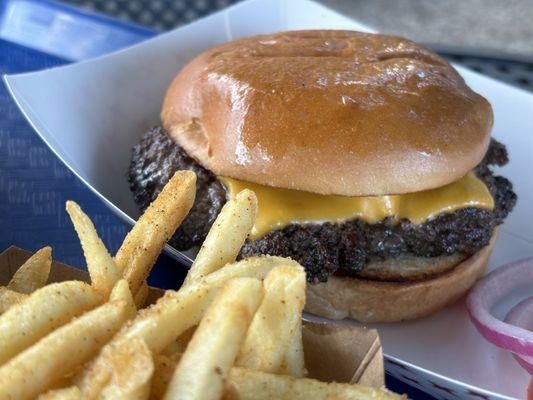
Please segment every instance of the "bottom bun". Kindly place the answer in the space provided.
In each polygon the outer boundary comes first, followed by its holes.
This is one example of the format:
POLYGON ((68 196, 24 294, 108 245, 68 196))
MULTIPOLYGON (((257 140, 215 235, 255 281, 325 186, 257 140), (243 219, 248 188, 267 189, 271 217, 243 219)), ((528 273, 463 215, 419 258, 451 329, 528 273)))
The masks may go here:
POLYGON ((331 276, 327 282, 315 285, 308 285, 306 306, 305 311, 315 315, 333 319, 341 319, 349 317, 361 322, 371 323, 380 322, 394 322, 419 318, 429 315, 456 301, 466 293, 484 272, 495 243, 497 235, 495 231, 488 246, 458 264, 451 270, 431 279, 415 282, 391 282, 375 281, 349 277, 331 276))

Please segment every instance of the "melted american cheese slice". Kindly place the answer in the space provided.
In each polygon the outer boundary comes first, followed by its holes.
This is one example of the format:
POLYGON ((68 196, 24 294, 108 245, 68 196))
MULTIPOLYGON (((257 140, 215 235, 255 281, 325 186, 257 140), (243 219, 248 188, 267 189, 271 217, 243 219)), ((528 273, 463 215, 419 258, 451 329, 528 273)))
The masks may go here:
POLYGON ((253 190, 257 196, 258 202, 258 213, 256 221, 251 233, 251 239, 258 239, 270 231, 280 229, 292 223, 304 224, 309 223, 334 222, 341 222, 352 219, 359 218, 369 223, 374 223, 382 220, 387 217, 399 219, 405 218, 416 224, 429 220, 440 214, 452 212, 462 208, 471 207, 487 209, 493 209, 494 201, 487 187, 474 173, 470 172, 458 181, 436 189, 399 195, 372 196, 352 197, 332 195, 322 195, 301 191, 271 187, 224 177, 220 178, 228 190, 229 198, 233 198, 243 189, 253 190))

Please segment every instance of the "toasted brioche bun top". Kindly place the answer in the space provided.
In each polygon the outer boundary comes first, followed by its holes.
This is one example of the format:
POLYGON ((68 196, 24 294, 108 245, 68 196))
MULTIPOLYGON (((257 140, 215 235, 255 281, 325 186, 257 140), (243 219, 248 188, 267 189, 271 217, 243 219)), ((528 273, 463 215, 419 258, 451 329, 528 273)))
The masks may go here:
POLYGON ((319 30, 286 32, 244 38, 214 47, 199 55, 176 76, 167 91, 161 113, 162 122, 172 138, 205 167, 216 174, 267 185, 319 193, 355 196, 409 193, 438 187, 459 179, 479 163, 487 150, 493 118, 491 106, 484 98, 471 90, 455 70, 443 59, 420 45, 399 37, 347 31, 319 30))

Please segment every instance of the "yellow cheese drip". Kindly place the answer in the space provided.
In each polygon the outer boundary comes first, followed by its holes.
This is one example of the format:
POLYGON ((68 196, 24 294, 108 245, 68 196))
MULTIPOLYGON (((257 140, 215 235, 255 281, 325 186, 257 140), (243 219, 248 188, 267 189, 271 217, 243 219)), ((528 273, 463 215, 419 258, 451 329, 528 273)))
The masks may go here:
POLYGON ((234 198, 238 192, 246 188, 252 190, 256 193, 258 201, 258 213, 256 221, 251 233, 251 239, 258 239, 270 231, 280 229, 292 223, 304 224, 309 223, 332 222, 341 222, 352 219, 359 218, 369 223, 378 222, 389 216, 398 219, 406 218, 415 224, 419 224, 440 214, 449 212, 468 207, 487 209, 493 209, 494 201, 487 187, 474 173, 471 172, 459 180, 439 188, 419 192, 397 195, 352 197, 332 195, 322 195, 296 190, 275 188, 225 177, 220 178, 229 191, 229 197, 234 198))

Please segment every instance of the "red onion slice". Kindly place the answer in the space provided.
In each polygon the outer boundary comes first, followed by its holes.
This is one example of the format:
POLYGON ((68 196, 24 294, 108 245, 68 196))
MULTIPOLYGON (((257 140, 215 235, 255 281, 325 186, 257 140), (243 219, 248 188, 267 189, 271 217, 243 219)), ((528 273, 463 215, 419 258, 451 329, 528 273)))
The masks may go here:
MULTIPOLYGON (((521 328, 529 330, 533 330, 533 295, 519 303, 510 310, 505 319, 506 322, 521 328)), ((533 357, 529 356, 524 356, 517 354, 513 354, 518 363, 527 371, 533 376, 533 357)))
POLYGON ((479 332, 489 341, 499 347, 506 349, 523 356, 533 356, 533 332, 501 321, 494 317, 490 313, 491 308, 500 301, 508 294, 517 288, 533 284, 533 256, 501 267, 493 271, 481 279, 470 293, 467 299, 467 306, 470 317, 479 332))

